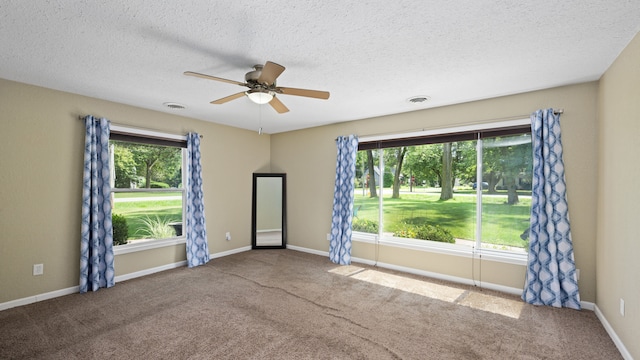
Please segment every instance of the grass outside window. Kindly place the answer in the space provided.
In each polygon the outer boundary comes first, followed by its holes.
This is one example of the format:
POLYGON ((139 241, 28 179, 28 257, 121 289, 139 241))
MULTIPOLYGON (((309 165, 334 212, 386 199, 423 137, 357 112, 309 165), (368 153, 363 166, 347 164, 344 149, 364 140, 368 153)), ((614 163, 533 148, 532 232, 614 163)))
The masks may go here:
POLYGON ((135 193, 115 193, 114 205, 112 211, 113 214, 124 216, 127 221, 129 235, 128 240, 151 238, 150 228, 154 226, 161 226, 176 222, 182 222, 182 192, 137 192, 135 193))
MULTIPOLYGON (((405 189, 399 198, 391 198, 391 189, 384 188, 383 211, 384 233, 390 236, 394 232, 403 230, 408 225, 437 225, 447 230, 458 240, 474 241, 476 228, 476 195, 474 190, 470 189, 456 190, 453 199, 445 201, 439 201, 439 190, 426 188, 416 189, 412 193, 405 189)), ((528 242, 522 239, 521 235, 529 226, 530 207, 531 203, 530 192, 519 192, 520 200, 517 205, 507 205, 505 201, 507 195, 500 193, 493 195, 483 194, 483 210, 485 214, 482 225, 483 233, 482 243, 495 245, 498 249, 505 247, 525 248, 528 242)), ((361 189, 356 189, 355 193, 354 208, 359 208, 355 221, 362 220, 378 224, 378 213, 379 199, 363 195, 361 189)))

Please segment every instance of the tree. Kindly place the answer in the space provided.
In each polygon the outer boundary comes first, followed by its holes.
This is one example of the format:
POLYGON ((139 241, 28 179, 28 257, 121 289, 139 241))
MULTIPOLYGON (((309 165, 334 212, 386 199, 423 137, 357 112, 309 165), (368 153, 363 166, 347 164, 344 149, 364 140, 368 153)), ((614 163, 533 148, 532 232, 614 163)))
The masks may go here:
POLYGON ((113 145, 114 157, 115 185, 116 188, 128 188, 137 183, 136 163, 133 154, 128 147, 113 145))
POLYGON ((487 172, 486 179, 489 179, 489 192, 495 192, 495 185, 502 179, 507 191, 507 204, 513 205, 519 202, 517 191, 519 177, 523 174, 531 174, 532 170, 532 149, 529 135, 517 135, 515 136, 490 138, 484 140, 483 151, 483 167, 487 172))
POLYGON ((406 147, 395 148, 396 152, 395 171, 393 182, 393 187, 392 198, 399 198, 400 179, 403 163, 404 158, 408 148, 406 147))
POLYGON ((456 146, 453 152, 453 170, 454 178, 464 182, 475 182, 476 180, 477 161, 476 146, 476 141, 462 141, 452 144, 456 146))
POLYGON ((439 183, 441 182, 442 160, 442 147, 436 144, 431 145, 424 145, 412 147, 405 155, 404 164, 404 168, 410 170, 419 184, 423 180, 430 184, 439 183))
POLYGON ((367 164, 369 172, 368 185, 369 185, 370 195, 371 198, 376 198, 377 196, 375 176, 375 170, 374 163, 373 154, 372 150, 367 150, 367 164))
POLYGON ((442 156, 441 187, 441 191, 440 200, 448 200, 453 198, 453 164, 452 145, 449 141, 449 143, 442 143, 442 156))
MULTIPOLYGON (((149 145, 124 142, 117 141, 113 141, 114 149, 114 164, 116 169, 124 169, 121 175, 123 176, 122 182, 130 181, 131 177, 140 176, 145 176, 144 188, 150 188, 153 181, 157 181, 167 183, 172 183, 172 186, 177 186, 176 182, 180 180, 176 173, 181 171, 181 149, 176 147, 149 145), (135 162, 135 168, 131 171, 131 161, 135 162)), ((118 172, 116 172, 116 181, 118 181, 118 172)), ((129 184, 123 184, 123 187, 129 187, 129 184)))

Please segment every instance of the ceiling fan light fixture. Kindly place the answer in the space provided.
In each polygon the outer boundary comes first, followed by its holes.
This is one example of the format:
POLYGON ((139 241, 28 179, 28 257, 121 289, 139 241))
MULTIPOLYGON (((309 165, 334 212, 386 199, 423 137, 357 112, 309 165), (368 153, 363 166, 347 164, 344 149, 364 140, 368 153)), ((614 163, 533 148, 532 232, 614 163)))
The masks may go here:
POLYGON ((253 89, 246 92, 247 97, 252 101, 257 104, 264 104, 268 103, 272 100, 274 96, 273 92, 265 90, 257 89, 253 89))

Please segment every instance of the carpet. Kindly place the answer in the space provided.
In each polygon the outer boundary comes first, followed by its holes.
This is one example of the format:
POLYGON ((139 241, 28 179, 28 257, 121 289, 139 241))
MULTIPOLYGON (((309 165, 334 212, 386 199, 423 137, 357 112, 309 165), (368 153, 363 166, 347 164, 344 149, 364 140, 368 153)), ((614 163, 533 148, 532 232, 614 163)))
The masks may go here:
POLYGON ((444 359, 620 359, 621 355, 593 312, 533 306, 524 303, 516 296, 427 278, 355 263, 349 266, 334 265, 325 257, 289 250, 253 250, 212 260, 206 265, 191 269, 179 268, 118 283, 112 288, 84 294, 75 294, 48 300, 0 312, 0 358, 5 359, 444 359))

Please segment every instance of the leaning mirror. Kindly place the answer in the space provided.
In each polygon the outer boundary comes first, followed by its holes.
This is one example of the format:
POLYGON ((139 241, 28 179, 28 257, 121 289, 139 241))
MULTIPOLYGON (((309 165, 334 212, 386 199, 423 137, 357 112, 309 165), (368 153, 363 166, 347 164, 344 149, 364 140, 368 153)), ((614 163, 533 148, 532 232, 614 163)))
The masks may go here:
POLYGON ((253 173, 253 180, 252 226, 252 249, 267 249, 286 248, 286 174, 266 173, 253 173))

